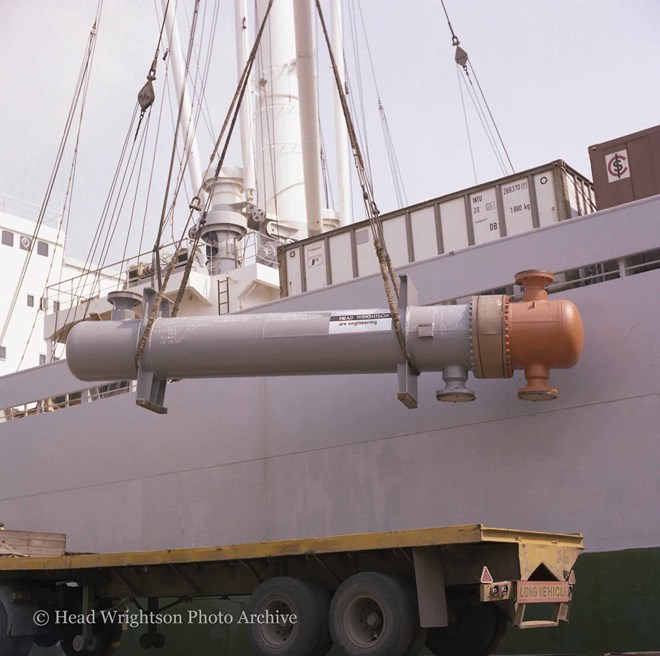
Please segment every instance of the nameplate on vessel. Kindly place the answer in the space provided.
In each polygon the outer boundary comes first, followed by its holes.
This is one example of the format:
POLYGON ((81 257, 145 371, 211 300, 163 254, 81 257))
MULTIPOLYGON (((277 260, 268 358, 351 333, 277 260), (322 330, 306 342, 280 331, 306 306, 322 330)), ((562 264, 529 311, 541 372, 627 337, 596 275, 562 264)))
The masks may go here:
POLYGON ((361 312, 339 313, 332 313, 330 317, 329 328, 329 334, 356 333, 378 331, 388 331, 392 329, 392 314, 387 312, 359 311, 361 312))

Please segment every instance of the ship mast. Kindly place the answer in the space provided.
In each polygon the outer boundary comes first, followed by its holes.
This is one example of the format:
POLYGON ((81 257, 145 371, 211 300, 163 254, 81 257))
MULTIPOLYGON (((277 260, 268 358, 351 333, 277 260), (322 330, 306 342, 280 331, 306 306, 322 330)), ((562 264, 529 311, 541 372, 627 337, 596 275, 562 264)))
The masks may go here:
MULTIPOLYGON (((353 222, 351 205, 350 184, 350 170, 348 144, 348 133, 339 95, 335 93, 334 100, 335 147, 337 187, 337 209, 340 225, 345 225, 353 222)), ((343 49, 343 36, 341 0, 331 0, 330 6, 332 48, 334 52, 339 77, 342 84, 342 93, 345 88, 345 71, 343 49)))
MULTIPOLYGON (((256 116, 257 130, 257 178, 260 189, 259 203, 269 218, 275 221, 269 225, 270 235, 299 240, 307 237, 307 229, 303 163, 300 130, 300 115, 296 66, 296 48, 294 39, 293 0, 279 0, 273 4, 257 57, 259 102, 256 116)), ((269 0, 256 0, 257 25, 265 13, 269 0)))
POLYGON ((198 150, 194 132, 194 126, 192 120, 192 106, 186 82, 186 67, 182 52, 175 15, 175 4, 168 9, 169 0, 160 0, 164 12, 167 38, 169 46, 169 54, 177 98, 184 97, 181 106, 181 118, 175 140, 179 138, 179 134, 184 134, 183 145, 184 152, 183 159, 188 159, 187 170, 193 195, 197 194, 202 185, 202 176, 198 150))
MULTIPOLYGON (((243 168, 243 186, 248 202, 253 202, 256 192, 255 167, 253 144, 253 132, 252 128, 253 112, 253 86, 251 85, 244 97, 240 111, 240 127, 243 168)), ((247 61, 250 48, 249 43, 248 15, 247 0, 235 0, 237 72, 237 81, 241 77, 247 61)))

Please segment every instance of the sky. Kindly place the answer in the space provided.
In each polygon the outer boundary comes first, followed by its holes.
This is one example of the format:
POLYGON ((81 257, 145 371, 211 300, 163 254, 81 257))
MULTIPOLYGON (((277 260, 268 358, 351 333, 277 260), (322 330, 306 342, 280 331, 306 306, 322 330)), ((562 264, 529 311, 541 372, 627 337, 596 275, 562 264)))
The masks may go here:
MULTIPOLYGON (((588 146, 660 124, 660 50, 657 37, 660 26, 660 0, 444 0, 455 31, 470 59, 517 172, 560 159, 590 178, 588 146)), ((409 204, 475 185, 450 32, 439 0, 359 0, 345 1, 344 20, 351 91, 354 102, 365 104, 357 119, 363 134, 366 126, 376 201, 383 213, 397 208, 377 105, 377 94, 384 108, 409 204), (357 42, 362 84, 359 89, 354 50, 357 42)), ((0 194, 40 206, 52 170, 96 8, 96 0, 4 0, 0 5, 0 84, 0 194)), ((85 260, 105 202, 139 89, 144 83, 157 42, 159 25, 153 0, 104 0, 80 141, 76 179, 68 225, 68 254, 85 260)), ((233 2, 219 0, 220 19, 207 88, 209 126, 202 124, 198 133, 201 159, 208 162, 212 136, 219 128, 235 86, 233 2)), ((142 251, 149 250, 154 241, 171 144, 172 110, 168 103, 165 108, 142 251)), ((479 184, 502 175, 470 103, 466 111, 479 184)), ((131 234, 128 238, 129 199, 106 263, 120 259, 128 240, 128 255, 137 253, 145 200, 139 196, 131 234)), ((332 143, 327 60, 320 59, 320 98, 324 141, 332 143)), ((60 211, 73 155, 68 146, 49 207, 60 211)), ((190 0, 180 0, 179 21, 183 40, 191 13, 190 0)), ((240 164, 237 138, 230 149, 228 164, 240 164)), ((155 92, 162 97, 162 61, 155 92)), ((208 8, 205 26, 207 39, 211 12, 208 8)), ((355 219, 365 218, 358 202, 355 219)))

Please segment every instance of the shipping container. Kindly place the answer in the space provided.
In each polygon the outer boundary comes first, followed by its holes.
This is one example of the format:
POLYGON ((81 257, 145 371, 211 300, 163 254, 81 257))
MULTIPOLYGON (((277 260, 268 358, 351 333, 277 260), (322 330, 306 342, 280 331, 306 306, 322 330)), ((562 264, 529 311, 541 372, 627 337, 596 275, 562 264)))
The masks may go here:
MULTIPOLYGON (((386 244, 394 266, 399 267, 534 229, 595 211, 595 197, 592 183, 560 159, 548 164, 386 214, 381 217, 386 244)), ((379 268, 373 245, 370 223, 367 220, 281 247, 279 251, 281 295, 290 296, 377 273, 379 268)))
POLYGON ((660 194, 660 125, 655 127, 589 147, 590 159, 598 208, 603 209, 619 205, 636 200, 660 194))

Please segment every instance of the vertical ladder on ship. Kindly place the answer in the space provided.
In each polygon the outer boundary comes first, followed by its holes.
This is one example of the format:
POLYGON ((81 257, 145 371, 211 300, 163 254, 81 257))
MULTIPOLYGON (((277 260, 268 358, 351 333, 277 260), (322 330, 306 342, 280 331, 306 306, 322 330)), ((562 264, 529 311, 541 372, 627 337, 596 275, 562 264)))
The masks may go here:
POLYGON ((227 277, 222 280, 218 280, 218 315, 228 314, 230 310, 229 297, 229 278, 227 277))

